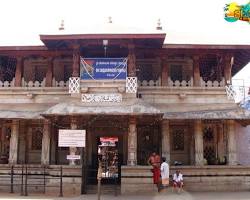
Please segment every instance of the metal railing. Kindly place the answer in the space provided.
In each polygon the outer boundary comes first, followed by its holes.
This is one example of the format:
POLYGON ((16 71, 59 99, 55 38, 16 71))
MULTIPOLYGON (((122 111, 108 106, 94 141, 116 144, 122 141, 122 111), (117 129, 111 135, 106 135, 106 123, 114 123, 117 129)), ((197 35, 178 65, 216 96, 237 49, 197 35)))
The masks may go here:
POLYGON ((2 180, 9 179, 9 181, 5 181, 4 183, 0 183, 0 188, 1 186, 5 187, 9 187, 10 191, 10 193, 15 193, 14 187, 18 190, 17 188, 20 188, 20 195, 23 196, 28 196, 29 192, 29 189, 33 187, 42 187, 42 193, 46 193, 46 188, 50 187, 59 188, 59 197, 63 197, 63 177, 65 177, 63 174, 63 167, 57 168, 53 168, 53 169, 46 166, 38 167, 39 166, 34 166, 22 165, 21 167, 19 166, 10 166, 5 168, 6 172, 4 173, 0 173, 0 176, 2 180), (60 183, 56 185, 48 185, 47 182, 48 181, 52 179, 57 179, 60 183), (52 171, 55 174, 51 174, 52 171))

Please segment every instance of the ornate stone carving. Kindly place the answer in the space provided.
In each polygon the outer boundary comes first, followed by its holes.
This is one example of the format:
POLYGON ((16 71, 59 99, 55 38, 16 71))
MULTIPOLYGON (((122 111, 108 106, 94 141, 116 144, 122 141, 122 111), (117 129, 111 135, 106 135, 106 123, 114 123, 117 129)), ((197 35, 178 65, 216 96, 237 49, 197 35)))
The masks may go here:
POLYGON ((122 95, 120 94, 82 94, 82 102, 90 103, 99 102, 116 102, 118 103, 122 101, 122 95))
POLYGON ((137 93, 137 77, 127 77, 126 80, 126 93, 137 93))
POLYGON ((75 93, 80 93, 80 78, 78 77, 70 77, 69 82, 69 92, 70 94, 75 93))

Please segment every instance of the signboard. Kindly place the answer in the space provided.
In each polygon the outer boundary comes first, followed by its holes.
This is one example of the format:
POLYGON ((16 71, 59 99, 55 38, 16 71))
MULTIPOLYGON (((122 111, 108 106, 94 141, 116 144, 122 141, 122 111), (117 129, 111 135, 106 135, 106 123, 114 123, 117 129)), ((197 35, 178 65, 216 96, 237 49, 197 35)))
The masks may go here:
POLYGON ((117 103, 122 102, 122 95, 120 94, 82 94, 82 102, 88 103, 101 102, 115 102, 117 103))
POLYGON ((81 80, 117 80, 115 79, 125 80, 127 76, 127 58, 81 58, 80 61, 80 67, 81 75, 80 73, 81 80))
POLYGON ((80 160, 80 155, 67 155, 67 160, 80 160))
POLYGON ((84 130, 78 130, 64 129, 60 129, 59 131, 59 135, 58 146, 61 147, 85 147, 86 145, 86 131, 84 130))

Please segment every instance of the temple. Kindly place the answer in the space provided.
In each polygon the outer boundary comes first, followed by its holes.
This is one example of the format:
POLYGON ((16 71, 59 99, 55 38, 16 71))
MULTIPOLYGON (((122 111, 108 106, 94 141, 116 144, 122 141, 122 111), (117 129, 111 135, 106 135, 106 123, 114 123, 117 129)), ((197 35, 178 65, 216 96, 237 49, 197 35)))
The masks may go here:
POLYGON ((250 158, 246 156, 250 151, 244 134, 250 121, 250 112, 239 107, 233 100, 233 92, 230 88, 232 76, 250 62, 250 45, 167 44, 167 34, 161 30, 157 30, 152 33, 115 33, 67 34, 62 31, 58 34, 40 35, 40 39, 44 45, 40 46, 0 46, 0 155, 1 160, 0 171, 8 166, 29 165, 48 166, 52 169, 62 166, 69 176, 73 174, 74 178, 65 179, 65 188, 74 188, 75 193, 80 193, 82 168, 85 172, 84 178, 87 194, 96 184, 98 158, 103 159, 103 185, 114 184, 107 178, 116 177, 120 193, 154 191, 155 187, 152 182, 152 174, 147 163, 148 156, 154 151, 167 158, 173 172, 178 167, 185 176, 185 186, 187 190, 241 190, 249 188, 249 170, 250 158), (85 149, 74 147, 58 147, 58 134, 61 129, 86 130, 86 145, 85 149), (67 155, 81 155, 81 160, 67 160, 67 155), (120 63, 123 69, 111 68, 115 62, 120 63), (96 68, 104 63, 110 63, 103 68, 96 68), (242 150, 240 144, 244 144, 246 148, 242 150))

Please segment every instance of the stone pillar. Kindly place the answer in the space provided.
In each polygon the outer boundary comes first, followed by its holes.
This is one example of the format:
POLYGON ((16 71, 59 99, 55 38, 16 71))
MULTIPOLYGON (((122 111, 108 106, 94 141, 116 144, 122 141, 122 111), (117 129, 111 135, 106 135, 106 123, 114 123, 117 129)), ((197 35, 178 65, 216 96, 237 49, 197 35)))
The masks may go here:
POLYGON ((162 127, 161 131, 162 135, 162 153, 161 151, 162 157, 165 157, 167 162, 170 164, 170 135, 169 120, 163 120, 162 123, 162 127))
POLYGON ((224 60, 224 73, 225 83, 227 84, 231 84, 232 82, 231 72, 232 66, 231 58, 233 58, 229 55, 225 55, 224 60))
MULTIPOLYGON (((72 130, 76 130, 77 128, 77 119, 73 117, 71 119, 71 128, 72 130)), ((77 147, 70 147, 69 150, 69 154, 72 155, 76 155, 77 149, 77 147)), ((76 165, 76 161, 74 160, 70 160, 69 163, 69 165, 76 165)))
POLYGON ((217 148, 218 154, 218 158, 221 160, 219 161, 223 161, 220 159, 223 159, 225 155, 224 148, 225 143, 224 145, 223 125, 223 122, 221 122, 221 123, 217 125, 217 140, 218 138, 217 142, 218 150, 217 148))
POLYGON ((16 64, 15 79, 15 87, 21 87, 22 79, 23 63, 23 58, 21 57, 16 57, 17 62, 16 64))
POLYGON ((53 72, 53 64, 54 60, 51 56, 49 59, 48 57, 48 62, 46 76, 46 87, 50 87, 52 86, 53 72))
POLYGON ((72 77, 79 77, 80 75, 80 55, 79 46, 75 46, 73 50, 73 58, 72 73, 72 77))
POLYGON ((43 135, 42 142, 42 146, 41 163, 43 165, 49 165, 50 163, 50 146, 51 132, 51 128, 49 120, 45 119, 44 122, 43 135))
POLYGON ((19 130, 19 122, 18 120, 14 120, 12 121, 11 132, 10 144, 9 159, 9 164, 17 164, 18 154, 18 146, 19 130))
POLYGON ((237 165, 237 154, 236 145, 235 128, 235 124, 234 120, 228 120, 227 123, 227 140, 228 138, 227 145, 228 150, 227 148, 228 155, 227 157, 228 159, 228 165, 237 165))
POLYGON ((204 164, 203 147, 203 138, 202 125, 202 121, 198 119, 194 121, 194 131, 195 153, 195 165, 203 166, 202 165, 204 164))
POLYGON ((199 60, 199 56, 193 56, 193 76, 194 86, 198 86, 199 88, 200 84, 200 73, 199 60))
POLYGON ((128 156, 127 165, 132 166, 138 165, 137 164, 137 132, 136 123, 136 119, 135 117, 131 117, 129 120, 128 138, 128 156))
POLYGON ((166 59, 162 59, 162 68, 161 81, 161 85, 164 86, 168 86, 168 64, 166 59))
POLYGON ((134 45, 129 45, 128 48, 129 52, 128 57, 128 76, 133 77, 137 76, 136 75, 136 58, 134 50, 134 45))

